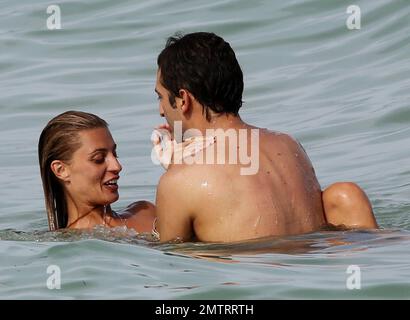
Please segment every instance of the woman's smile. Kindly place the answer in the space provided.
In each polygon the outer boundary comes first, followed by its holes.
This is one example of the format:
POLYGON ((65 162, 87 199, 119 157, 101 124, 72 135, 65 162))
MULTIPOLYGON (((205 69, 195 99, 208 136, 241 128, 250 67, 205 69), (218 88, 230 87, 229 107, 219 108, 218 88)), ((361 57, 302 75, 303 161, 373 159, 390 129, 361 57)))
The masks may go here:
POLYGON ((119 176, 115 176, 117 177, 112 178, 104 183, 103 182, 103 187, 107 189, 112 192, 117 192, 118 190, 118 185, 117 183, 119 179, 119 176))

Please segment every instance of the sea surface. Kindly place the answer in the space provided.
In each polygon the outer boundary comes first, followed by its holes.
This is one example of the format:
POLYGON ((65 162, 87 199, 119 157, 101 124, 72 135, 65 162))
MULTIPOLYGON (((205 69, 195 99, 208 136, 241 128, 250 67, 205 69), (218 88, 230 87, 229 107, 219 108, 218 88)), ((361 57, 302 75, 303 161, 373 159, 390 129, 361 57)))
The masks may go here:
POLYGON ((410 299, 410 0, 331 0, 247 1, 243 0, 189 1, 152 0, 124 1, 93 0, 85 1, 2 0, 0 14, 0 168, 2 184, 0 188, 0 299, 396 299, 410 299), (337 181, 354 181, 364 189, 370 198, 381 229, 376 231, 323 231, 306 235, 266 239, 228 244, 157 244, 126 230, 106 230, 99 228, 86 232, 48 232, 37 154, 38 136, 48 120, 59 113, 72 109, 95 113, 109 122, 123 168, 120 184, 120 200, 112 206, 119 209, 136 200, 155 201, 156 185, 164 169, 152 163, 150 138, 153 127, 161 123, 155 93, 156 59, 168 36, 178 32, 206 31, 218 33, 234 48, 245 75, 244 104, 240 113, 244 120, 257 126, 290 133, 302 143, 311 159, 322 187, 337 181), (360 29, 349 30, 347 8, 353 4, 360 7, 360 29), (58 5, 61 12, 61 29, 48 29, 47 24, 53 13, 46 13, 49 5, 58 5), (60 276, 60 289, 49 278, 56 275, 57 269, 60 276))

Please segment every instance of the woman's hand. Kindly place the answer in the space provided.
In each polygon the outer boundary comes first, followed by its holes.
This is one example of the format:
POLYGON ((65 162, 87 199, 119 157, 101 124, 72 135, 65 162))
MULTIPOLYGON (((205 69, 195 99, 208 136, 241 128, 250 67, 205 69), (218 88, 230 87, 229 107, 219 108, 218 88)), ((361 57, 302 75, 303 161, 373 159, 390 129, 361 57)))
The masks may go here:
POLYGON ((172 161, 172 157, 174 152, 174 146, 176 143, 173 137, 172 131, 171 127, 167 124, 161 124, 155 128, 151 136, 151 141, 153 145, 156 158, 157 158, 162 166, 167 170, 172 161))
POLYGON ((201 136, 194 136, 187 139, 180 143, 177 143, 173 136, 172 128, 167 124, 162 124, 155 128, 151 137, 154 148, 154 152, 161 165, 168 171, 170 164, 182 164, 185 157, 192 157, 196 154, 214 143, 215 143, 215 136, 209 136, 205 137, 201 136))

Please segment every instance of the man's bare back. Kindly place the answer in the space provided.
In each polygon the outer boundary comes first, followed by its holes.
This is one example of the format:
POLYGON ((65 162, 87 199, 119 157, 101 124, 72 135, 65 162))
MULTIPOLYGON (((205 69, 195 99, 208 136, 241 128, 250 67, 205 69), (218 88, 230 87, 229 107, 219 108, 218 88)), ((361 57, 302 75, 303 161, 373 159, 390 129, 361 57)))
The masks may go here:
MULTIPOLYGON (((158 226, 162 242, 178 237, 182 240, 189 240, 193 237, 200 241, 214 242, 225 241, 237 241, 277 235, 299 234, 317 230, 325 224, 321 196, 321 189, 307 155, 298 143, 288 135, 280 133, 274 133, 264 129, 259 129, 259 170, 253 175, 240 175, 242 164, 229 164, 229 143, 226 139, 225 164, 179 164, 171 165, 167 173, 161 178, 157 203, 160 207, 165 200, 167 206, 178 208, 178 212, 159 217, 158 226), (161 199, 161 191, 168 187, 173 190, 164 190, 167 199, 161 199), (170 230, 180 229, 175 233, 170 230)), ((242 123, 239 129, 249 131, 257 129, 242 123)), ((216 143, 208 147, 217 151, 219 138, 216 143)), ((251 150, 249 137, 247 150, 251 150)), ((238 143, 238 153, 242 151, 238 143)), ((158 211, 162 212, 161 206, 158 211)))

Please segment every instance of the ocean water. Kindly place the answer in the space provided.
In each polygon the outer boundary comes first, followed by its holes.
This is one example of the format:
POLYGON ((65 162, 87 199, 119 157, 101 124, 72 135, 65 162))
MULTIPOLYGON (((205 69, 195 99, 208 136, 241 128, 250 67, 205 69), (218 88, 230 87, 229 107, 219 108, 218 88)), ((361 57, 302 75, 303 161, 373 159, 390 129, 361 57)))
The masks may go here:
POLYGON ((3 183, 0 189, 0 299, 349 299, 410 299, 410 0, 359 0, 354 2, 339 0, 246 1, 242 0, 190 1, 161 0, 121 1, 94 0, 84 1, 3 0, 0 21, 0 164, 3 183), (176 32, 211 31, 223 36, 234 48, 245 75, 244 105, 241 114, 244 120, 258 126, 290 133, 303 144, 312 161, 322 187, 337 181, 355 181, 367 192, 382 230, 376 231, 329 231, 284 238, 272 238, 233 244, 156 244, 122 230, 54 233, 48 232, 37 158, 37 143, 40 132, 50 118, 66 110, 73 109, 96 113, 109 122, 123 167, 120 183, 120 199, 113 208, 120 208, 136 200, 154 201, 157 183, 164 170, 152 163, 150 137, 153 127, 163 121, 159 116, 155 93, 156 58, 167 37, 176 32), (61 10, 61 30, 47 30, 47 6, 58 3, 61 10), (346 24, 349 15, 346 10, 353 3, 361 8, 361 29, 349 30, 346 24), (61 288, 52 290, 47 285, 49 266, 58 266, 61 273, 61 288), (357 275, 360 270, 360 289, 349 289, 352 277, 357 275))

